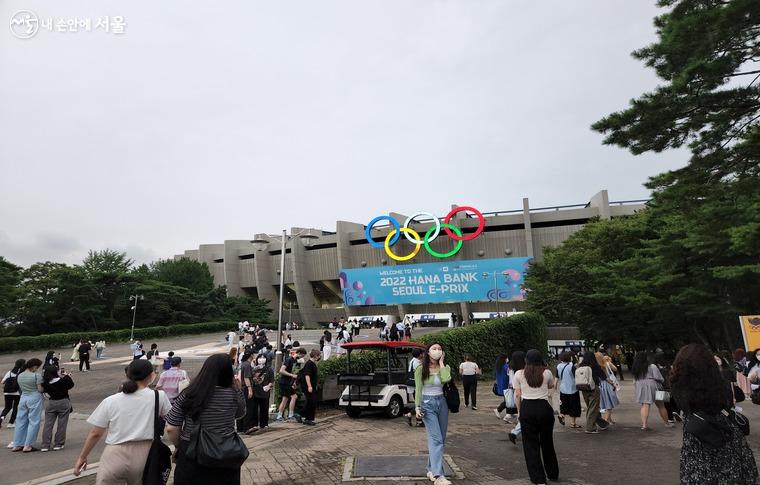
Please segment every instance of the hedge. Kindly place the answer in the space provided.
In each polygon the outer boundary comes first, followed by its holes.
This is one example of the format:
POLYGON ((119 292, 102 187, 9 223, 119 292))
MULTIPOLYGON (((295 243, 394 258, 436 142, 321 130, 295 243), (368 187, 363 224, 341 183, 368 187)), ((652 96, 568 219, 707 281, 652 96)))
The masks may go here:
MULTIPOLYGON (((81 338, 87 338, 93 341, 102 340, 109 342, 128 342, 130 335, 131 329, 100 331, 87 331, 41 335, 37 336, 0 337, 0 352, 52 349, 71 346, 81 338)), ((142 339, 152 339, 173 336, 187 335, 227 331, 235 328, 235 322, 229 321, 216 321, 193 324, 181 324, 139 328, 135 328, 135 337, 142 339)))
MULTIPOLYGON (((439 342, 445 350, 445 363, 456 369, 463 360, 463 354, 470 353, 474 360, 487 373, 493 368, 499 353, 510 354, 514 351, 536 349, 547 355, 546 322, 542 316, 534 313, 524 313, 424 335, 412 340, 426 345, 432 342, 439 342)), ((352 372, 369 370, 373 363, 377 366, 385 365, 385 352, 366 352, 352 352, 351 362, 352 372)), ((331 358, 318 364, 320 382, 328 377, 345 371, 346 366, 344 358, 331 358)))

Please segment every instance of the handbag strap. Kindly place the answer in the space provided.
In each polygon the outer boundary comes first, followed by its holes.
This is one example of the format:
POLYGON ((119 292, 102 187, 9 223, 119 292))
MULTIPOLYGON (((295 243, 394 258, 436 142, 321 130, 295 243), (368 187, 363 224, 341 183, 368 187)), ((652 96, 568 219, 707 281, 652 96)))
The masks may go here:
POLYGON ((159 395, 158 391, 154 389, 155 404, 154 405, 154 440, 161 440, 161 434, 159 431, 159 422, 158 418, 159 412, 159 395))

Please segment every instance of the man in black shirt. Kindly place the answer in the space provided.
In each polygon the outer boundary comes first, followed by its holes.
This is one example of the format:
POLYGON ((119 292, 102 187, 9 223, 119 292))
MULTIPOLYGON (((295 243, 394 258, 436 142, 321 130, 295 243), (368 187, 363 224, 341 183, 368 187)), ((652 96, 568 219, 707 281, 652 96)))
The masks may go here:
POLYGON ((85 372, 89 372, 90 368, 90 363, 89 361, 90 357, 89 353, 92 348, 91 344, 87 341, 83 339, 80 344, 78 349, 79 357, 79 371, 82 372, 84 367, 86 367, 85 372))
POLYGON ((247 352, 243 354, 240 368, 242 389, 246 404, 246 413, 243 418, 239 419, 238 431, 249 431, 252 426, 253 414, 255 412, 255 408, 253 400, 254 396, 253 391, 252 375, 253 373, 251 361, 252 354, 247 352))
POLYGON ((313 348, 309 355, 309 360, 305 362, 304 366, 300 372, 301 378, 301 387, 306 399, 303 424, 308 425, 314 425, 315 412, 317 403, 317 395, 318 371, 316 363, 320 360, 321 354, 319 350, 313 348))
MULTIPOLYGON (((279 386, 280 384, 280 392, 282 399, 277 413, 276 421, 293 420, 295 419, 294 413, 297 400, 297 396, 295 392, 295 382, 297 375, 292 371, 297 361, 297 357, 289 355, 285 358, 279 371, 280 377, 279 386), (285 408, 289 408, 289 412, 287 418, 284 417, 285 408)), ((304 349, 298 349, 295 353, 297 356, 301 357, 306 354, 304 349)))

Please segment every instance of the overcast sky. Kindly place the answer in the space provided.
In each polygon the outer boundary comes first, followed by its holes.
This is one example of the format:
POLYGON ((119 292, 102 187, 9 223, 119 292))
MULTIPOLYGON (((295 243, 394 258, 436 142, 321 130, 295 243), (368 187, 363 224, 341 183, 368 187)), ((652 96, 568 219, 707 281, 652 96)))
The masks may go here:
POLYGON ((524 196, 536 207, 587 202, 593 194, 606 187, 613 201, 648 197, 642 183, 651 175, 683 165, 687 157, 679 152, 635 157, 618 148, 601 146, 602 137, 588 125, 658 84, 654 74, 629 55, 631 51, 654 41, 654 0, 535 1, 495 0, 325 0, 213 1, 3 0, 0 8, 0 254, 21 266, 44 260, 78 263, 89 249, 118 248, 140 262, 169 257, 190 248, 294 226, 334 229, 336 219, 365 223, 381 213, 428 211, 444 216, 451 204, 472 205, 486 211, 518 209, 524 196), (57 32, 41 27, 33 39, 16 39, 9 28, 11 17, 20 9, 32 10, 39 18, 92 18, 91 32, 57 32), (128 24, 123 36, 96 29, 97 18, 122 15, 128 24))

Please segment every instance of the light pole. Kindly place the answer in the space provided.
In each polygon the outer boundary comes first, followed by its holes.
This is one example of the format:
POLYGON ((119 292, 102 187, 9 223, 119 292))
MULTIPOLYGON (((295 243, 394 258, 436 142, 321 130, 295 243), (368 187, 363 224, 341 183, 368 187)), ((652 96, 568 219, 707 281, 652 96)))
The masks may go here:
MULTIPOLYGON (((277 349, 275 359, 275 372, 279 372, 279 368, 282 360, 282 342, 281 338, 283 314, 284 286, 286 246, 286 241, 291 238, 300 237, 307 241, 319 237, 311 233, 311 229, 304 229, 288 236, 287 230, 283 229, 281 236, 280 267, 280 272, 278 314, 277 349)), ((277 236, 259 235, 251 242, 254 244, 261 245, 262 250, 270 243, 270 239, 277 236)))
POLYGON ((489 278, 489 277, 493 278, 496 303, 497 316, 500 316, 499 301, 499 294, 497 274, 498 275, 500 274, 506 277, 508 274, 506 271, 502 272, 495 271, 493 272, 486 272, 482 273, 484 278, 489 278))
POLYGON ((133 311, 133 317, 131 329, 130 342, 134 342, 134 331, 136 316, 136 312, 137 308, 138 300, 144 300, 144 296, 136 294, 129 296, 129 300, 134 302, 134 304, 131 308, 133 311))

